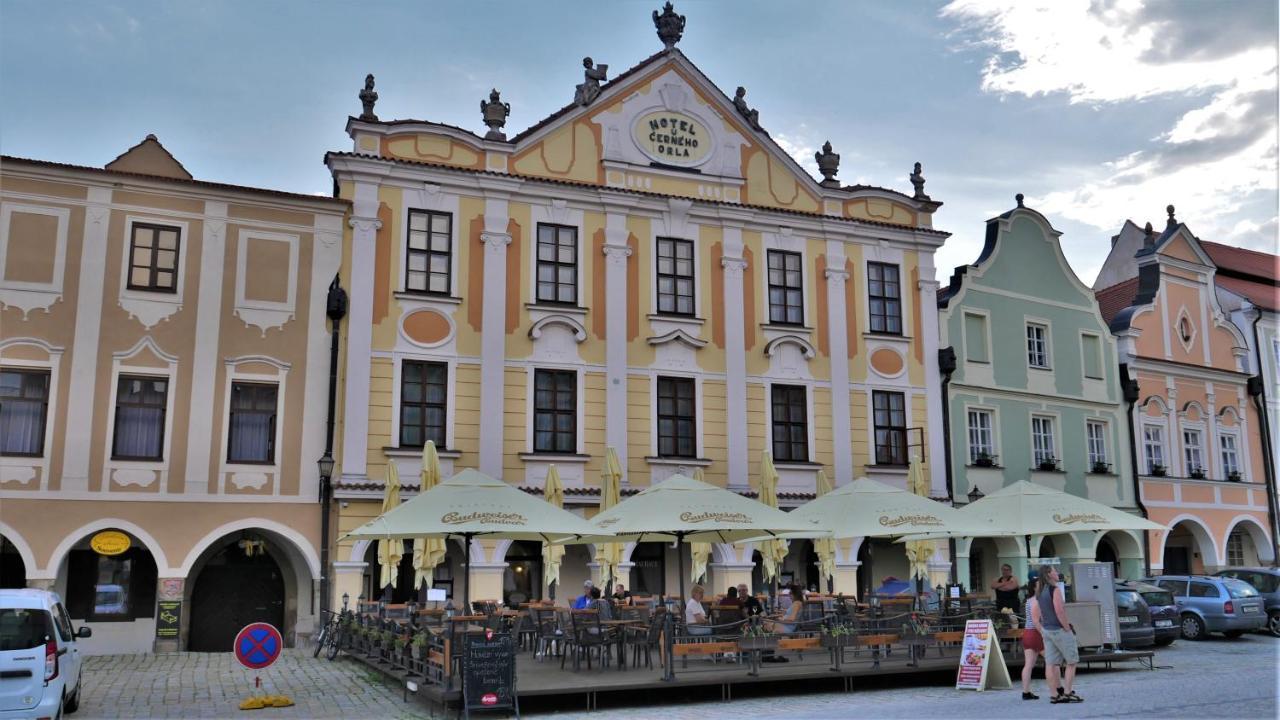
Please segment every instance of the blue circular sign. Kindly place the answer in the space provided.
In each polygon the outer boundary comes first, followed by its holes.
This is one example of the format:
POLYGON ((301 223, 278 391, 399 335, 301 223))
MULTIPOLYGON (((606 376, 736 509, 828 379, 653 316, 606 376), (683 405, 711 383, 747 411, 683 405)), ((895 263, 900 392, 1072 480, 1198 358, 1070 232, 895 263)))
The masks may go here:
POLYGON ((247 668, 257 670, 270 666, 277 660, 283 648, 283 639, 279 631, 273 626, 267 623, 253 623, 240 630, 235 639, 233 649, 236 659, 247 668))

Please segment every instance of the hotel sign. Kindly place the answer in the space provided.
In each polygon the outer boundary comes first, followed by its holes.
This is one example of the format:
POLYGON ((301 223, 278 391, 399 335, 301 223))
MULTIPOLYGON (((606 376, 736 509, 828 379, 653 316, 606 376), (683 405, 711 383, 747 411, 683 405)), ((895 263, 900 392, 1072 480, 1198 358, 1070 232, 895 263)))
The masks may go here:
POLYGON ((641 115, 636 121, 633 130, 633 138, 642 152, 651 159, 662 164, 690 167, 700 164, 710 156, 713 142, 710 132, 701 121, 683 113, 660 110, 641 115))
POLYGON ((91 549, 100 555, 113 556, 122 554, 129 549, 131 542, 129 536, 122 532, 113 530, 106 530, 98 533, 91 538, 90 543, 91 549))

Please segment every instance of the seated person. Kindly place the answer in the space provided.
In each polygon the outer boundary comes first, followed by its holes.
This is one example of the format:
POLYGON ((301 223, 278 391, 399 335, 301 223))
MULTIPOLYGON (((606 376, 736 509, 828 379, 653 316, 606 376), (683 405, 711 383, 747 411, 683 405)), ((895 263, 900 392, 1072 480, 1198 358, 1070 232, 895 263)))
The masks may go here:
POLYGON ((743 600, 739 596, 738 588, 731 586, 728 589, 725 597, 720 600, 718 604, 724 607, 728 607, 743 608, 743 600))
POLYGON ((597 587, 592 587, 590 594, 591 598, 588 603, 587 609, 597 610, 601 620, 612 620, 612 608, 609 602, 603 600, 601 590, 597 587))
POLYGON ((631 605, 631 594, 622 583, 616 583, 612 597, 614 602, 620 605, 631 605))
POLYGON ((750 593, 746 584, 741 584, 737 586, 737 593, 747 616, 752 616, 763 614, 763 607, 759 600, 750 593))
POLYGON ((767 621, 766 626, 772 633, 791 633, 795 632, 804 604, 804 592, 797 584, 789 587, 791 603, 785 614, 777 620, 767 621))
POLYGON ((587 609, 591 598, 591 591, 594 587, 592 580, 586 580, 583 585, 583 594, 572 601, 571 608, 576 610, 587 609))
POLYGON ((710 635, 712 630, 708 623, 702 603, 705 592, 703 586, 696 584, 690 590, 691 596, 687 602, 685 608, 684 618, 688 634, 693 635, 710 635))

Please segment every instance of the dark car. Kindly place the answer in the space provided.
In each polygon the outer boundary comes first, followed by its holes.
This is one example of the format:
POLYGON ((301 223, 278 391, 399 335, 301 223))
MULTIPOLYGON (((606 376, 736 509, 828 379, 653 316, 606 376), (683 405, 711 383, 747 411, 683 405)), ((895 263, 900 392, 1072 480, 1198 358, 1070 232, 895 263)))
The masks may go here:
POLYGON ((1267 622, 1265 630, 1275 637, 1280 637, 1280 569, 1268 567, 1239 567, 1225 569, 1215 574, 1219 576, 1231 577, 1248 583, 1254 587, 1263 598, 1267 615, 1267 622))
POLYGON ((1116 582, 1115 587, 1115 596, 1117 611, 1117 618, 1121 639, 1121 646, 1127 648, 1149 647, 1155 643, 1154 630, 1149 609, 1141 594, 1126 583, 1116 582))
POLYGON ((1139 593, 1147 604, 1151 619, 1155 646, 1167 646, 1180 637, 1181 631, 1176 601, 1171 592, 1155 585, 1138 581, 1128 581, 1122 585, 1139 593))

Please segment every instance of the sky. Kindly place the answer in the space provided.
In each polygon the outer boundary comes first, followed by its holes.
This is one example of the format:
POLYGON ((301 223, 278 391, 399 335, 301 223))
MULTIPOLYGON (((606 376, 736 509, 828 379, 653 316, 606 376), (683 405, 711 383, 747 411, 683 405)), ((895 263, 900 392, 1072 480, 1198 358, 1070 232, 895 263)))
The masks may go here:
MULTIPOLYGON (((929 195, 943 202, 933 226, 953 233, 936 258, 939 279, 979 256, 986 220, 1012 207, 1017 192, 1061 230, 1064 252, 1081 279, 1091 283, 1124 219, 1163 227, 1166 204, 1202 239, 1277 253, 1277 6, 1274 0, 982 0, 808 3, 755 0, 680 0, 675 9, 688 18, 680 49, 724 91, 743 84, 764 128, 816 178, 815 151, 828 139, 842 157, 838 179, 911 191, 907 177, 914 162, 922 162, 929 195)), ((219 1, 0 0, 0 153, 99 167, 152 132, 198 179, 327 195, 333 186, 323 162, 324 151, 352 149, 344 128, 367 72, 377 75, 379 117, 434 120, 484 133, 478 103, 495 86, 513 109, 505 130, 511 136, 570 102, 586 55, 609 65, 611 77, 661 49, 649 14, 660 2, 492 2, 223 0, 219 1)))

